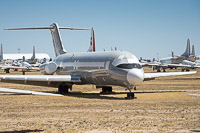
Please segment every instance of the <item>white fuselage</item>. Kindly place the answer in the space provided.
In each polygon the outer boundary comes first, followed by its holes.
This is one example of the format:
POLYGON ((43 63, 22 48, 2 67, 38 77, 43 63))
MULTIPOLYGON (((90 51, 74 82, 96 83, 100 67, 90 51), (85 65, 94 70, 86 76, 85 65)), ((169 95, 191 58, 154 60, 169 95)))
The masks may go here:
POLYGON ((75 75, 80 75, 82 83, 85 84, 106 85, 115 85, 128 87, 135 86, 141 83, 144 79, 144 72, 138 60, 133 54, 123 51, 111 51, 107 52, 93 52, 77 53, 73 53, 65 54, 58 56, 55 60, 55 62, 58 66, 57 73, 58 75, 62 74, 62 75, 66 74, 75 75))

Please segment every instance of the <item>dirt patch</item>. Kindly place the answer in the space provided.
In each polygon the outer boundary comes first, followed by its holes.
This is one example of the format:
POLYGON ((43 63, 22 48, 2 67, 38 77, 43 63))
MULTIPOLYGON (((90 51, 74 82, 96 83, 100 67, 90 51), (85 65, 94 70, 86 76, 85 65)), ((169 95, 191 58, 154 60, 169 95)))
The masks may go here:
MULTIPOLYGON (((84 132, 88 133, 121 132, 196 132, 200 131, 200 97, 190 97, 186 94, 200 94, 200 83, 199 79, 200 75, 198 71, 198 74, 194 75, 161 78, 151 81, 147 81, 138 87, 135 95, 138 99, 130 100, 125 100, 126 93, 125 89, 121 87, 114 87, 115 94, 105 95, 101 95, 98 93, 102 90, 95 89, 93 85, 75 86, 73 87, 73 91, 63 97, 46 96, 24 95, 18 94, 0 93, 0 132, 69 132, 84 132)), ((56 88, 43 87, 11 84, 5 83, 0 83, 0 87, 12 88, 37 91, 52 92, 57 92, 56 88)), ((19 74, 19 72, 15 72, 15 74, 19 74)), ((31 74, 36 74, 32 72, 31 74)))

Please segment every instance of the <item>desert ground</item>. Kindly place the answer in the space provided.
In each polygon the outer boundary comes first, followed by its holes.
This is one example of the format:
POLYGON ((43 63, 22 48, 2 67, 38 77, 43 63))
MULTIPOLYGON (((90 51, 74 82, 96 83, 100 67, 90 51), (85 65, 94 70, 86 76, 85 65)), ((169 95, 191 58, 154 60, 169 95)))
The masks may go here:
MULTIPOLYGON (((145 81, 139 86, 135 92, 136 99, 125 99, 127 91, 121 87, 114 87, 113 89, 114 93, 105 95, 100 94, 101 89, 96 89, 94 85, 73 86, 73 90, 67 95, 62 97, 50 96, 43 96, 7 93, 0 93, 0 133, 43 132, 47 133, 52 132, 70 132, 74 133, 78 132, 89 133, 107 133, 114 132, 118 133, 129 132, 189 132, 200 132, 200 97, 195 97, 187 96, 187 94, 200 94, 200 69, 196 75, 177 76, 157 78, 151 81, 145 81)), ((0 82, 0 87, 47 92, 52 92, 56 93, 57 88, 43 87, 3 83, 0 82)), ((22 74, 19 72, 11 71, 11 74, 22 74)), ((29 74, 38 74, 38 72, 30 72, 29 74)), ((150 72, 152 70, 149 68, 144 70, 150 72)), ((0 74, 5 74, 1 69, 0 74)))

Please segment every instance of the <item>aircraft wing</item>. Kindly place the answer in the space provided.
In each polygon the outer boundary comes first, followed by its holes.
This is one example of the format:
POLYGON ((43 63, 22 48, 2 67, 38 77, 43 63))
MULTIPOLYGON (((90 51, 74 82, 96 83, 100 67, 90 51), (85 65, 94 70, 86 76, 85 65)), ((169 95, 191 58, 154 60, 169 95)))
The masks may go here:
POLYGON ((200 97, 200 95, 198 94, 187 94, 187 96, 200 97))
POLYGON ((0 75, 0 81, 3 82, 13 83, 20 84, 25 84, 32 85, 45 86, 54 87, 58 87, 59 84, 63 82, 68 83, 74 83, 81 82, 80 77, 81 76, 69 75, 0 75))
POLYGON ((191 65, 178 64, 167 64, 168 67, 191 67, 191 65))
POLYGON ((149 63, 139 63, 143 66, 141 67, 148 66, 149 66, 149 63))
POLYGON ((182 64, 168 64, 169 67, 177 67, 190 68, 188 69, 193 68, 200 68, 200 66, 194 66, 182 64))
POLYGON ((24 90, 13 89, 5 88, 0 88, 0 92, 16 93, 28 94, 33 95, 42 95, 55 96, 64 96, 60 94, 49 93, 41 92, 30 91, 24 90))
POLYGON ((146 66, 153 67, 151 66, 163 67, 167 67, 169 65, 163 64, 158 64, 154 63, 156 64, 152 63, 147 63, 143 65, 142 63, 142 66, 146 66))
POLYGON ((189 74, 193 74, 198 73, 196 71, 192 71, 190 72, 169 72, 155 73, 144 73, 144 79, 150 79, 159 77, 172 76, 185 75, 189 74))
POLYGON ((0 66, 0 68, 5 69, 17 69, 30 70, 40 70, 40 68, 38 67, 30 67, 32 68, 25 67, 11 66, 0 66))

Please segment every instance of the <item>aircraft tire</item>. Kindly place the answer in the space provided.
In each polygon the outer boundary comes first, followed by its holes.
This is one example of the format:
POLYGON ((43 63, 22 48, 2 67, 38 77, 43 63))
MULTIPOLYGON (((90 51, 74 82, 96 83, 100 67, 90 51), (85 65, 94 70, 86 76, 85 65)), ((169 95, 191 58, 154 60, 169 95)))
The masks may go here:
POLYGON ((161 70, 159 69, 157 69, 157 72, 161 72, 161 70))
POLYGON ((61 85, 58 87, 58 93, 61 94, 67 94, 68 93, 68 89, 71 88, 69 86, 61 85))
POLYGON ((126 99, 135 99, 136 98, 134 94, 135 93, 127 93, 127 95, 126 99))
POLYGON ((102 92, 100 93, 111 93, 112 91, 112 87, 102 87, 102 92))
POLYGON ((7 73, 10 73, 9 69, 7 69, 3 70, 7 73))

